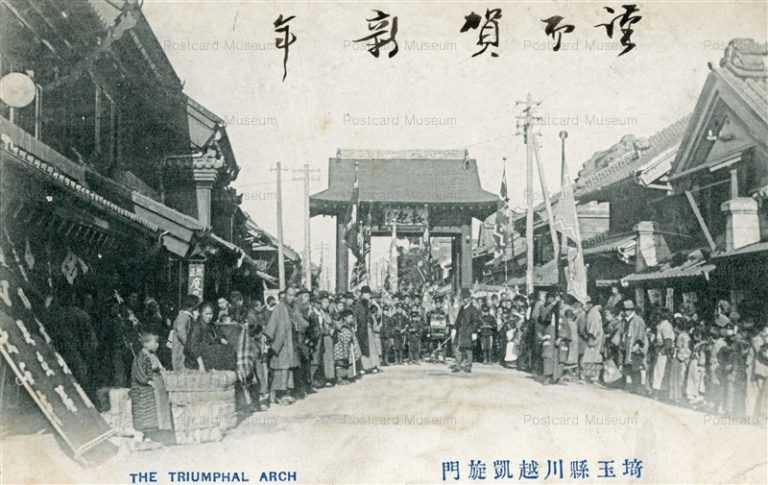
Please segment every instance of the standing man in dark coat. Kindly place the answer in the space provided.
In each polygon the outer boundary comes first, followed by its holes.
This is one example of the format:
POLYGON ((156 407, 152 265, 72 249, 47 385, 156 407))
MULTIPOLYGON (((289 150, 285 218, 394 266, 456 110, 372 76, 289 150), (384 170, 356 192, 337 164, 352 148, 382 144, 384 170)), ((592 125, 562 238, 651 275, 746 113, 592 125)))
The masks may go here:
MULTIPOLYGON (((356 331, 361 352, 364 362, 369 362, 371 350, 369 344, 369 324, 371 317, 369 302, 371 295, 371 289, 367 286, 362 286, 360 299, 354 303, 352 310, 357 324, 356 331)), ((363 369, 366 371, 372 370, 370 369, 363 369)))
POLYGON ((293 305, 296 293, 295 288, 288 288, 284 299, 280 301, 272 312, 264 332, 270 345, 270 368, 273 373, 271 387, 272 401, 281 404, 291 404, 295 401, 287 392, 294 387, 292 373, 298 365, 294 349, 294 340, 293 305))
POLYGON ((310 320, 311 313, 310 292, 305 287, 296 292, 297 298, 293 310, 295 361, 297 366, 294 370, 294 387, 295 397, 302 399, 308 394, 316 392, 311 381, 311 364, 313 351, 316 340, 315 337, 315 331, 310 320))
POLYGON ((458 372, 463 371, 467 373, 471 372, 473 355, 474 339, 473 339, 482 323, 480 310, 473 304, 469 289, 465 288, 461 290, 461 295, 463 302, 456 319, 455 330, 456 328, 456 362, 452 368, 452 372, 458 372))

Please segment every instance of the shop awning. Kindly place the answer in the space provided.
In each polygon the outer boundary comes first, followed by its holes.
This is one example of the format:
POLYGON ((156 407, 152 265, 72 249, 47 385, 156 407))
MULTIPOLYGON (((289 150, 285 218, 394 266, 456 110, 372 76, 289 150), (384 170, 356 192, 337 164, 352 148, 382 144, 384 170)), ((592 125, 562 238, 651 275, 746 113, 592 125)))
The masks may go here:
POLYGON ((213 243, 228 250, 239 258, 243 257, 243 264, 248 265, 259 278, 271 283, 275 283, 277 279, 261 270, 257 262, 252 258, 240 247, 212 233, 207 236, 213 243))
POLYGON ((763 241, 754 243, 738 249, 722 252, 712 256, 715 259, 720 259, 743 256, 768 256, 768 241, 763 241))
POLYGON ((708 279, 710 273, 716 269, 716 265, 702 260, 696 261, 689 261, 677 266, 661 265, 663 266, 644 272, 638 273, 634 273, 622 278, 622 283, 626 285, 640 285, 657 282, 686 280, 700 278, 708 279))
POLYGON ((163 244, 168 251, 181 257, 186 257, 189 251, 196 233, 204 229, 197 219, 175 210, 161 203, 134 191, 131 195, 134 206, 134 212, 139 216, 150 221, 167 234, 163 239, 163 244))
POLYGON ((619 254, 623 258, 634 256, 636 247, 636 236, 633 234, 621 234, 623 235, 608 236, 599 240, 594 240, 593 244, 588 246, 586 241, 583 250, 584 256, 593 256, 615 252, 619 254))

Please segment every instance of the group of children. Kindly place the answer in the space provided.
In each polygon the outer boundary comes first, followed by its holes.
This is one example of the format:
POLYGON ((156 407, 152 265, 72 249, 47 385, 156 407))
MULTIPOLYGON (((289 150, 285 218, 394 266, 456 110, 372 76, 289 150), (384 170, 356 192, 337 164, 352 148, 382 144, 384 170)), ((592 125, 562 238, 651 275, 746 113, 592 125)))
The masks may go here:
POLYGON ((657 322, 655 334, 651 334, 651 353, 649 357, 649 383, 653 397, 719 414, 734 416, 759 416, 768 410, 768 388, 765 384, 768 377, 768 326, 758 327, 751 318, 741 319, 737 313, 724 314, 722 309, 726 307, 721 303, 713 322, 708 325, 702 324, 695 313, 676 314, 671 318, 663 318, 657 322))

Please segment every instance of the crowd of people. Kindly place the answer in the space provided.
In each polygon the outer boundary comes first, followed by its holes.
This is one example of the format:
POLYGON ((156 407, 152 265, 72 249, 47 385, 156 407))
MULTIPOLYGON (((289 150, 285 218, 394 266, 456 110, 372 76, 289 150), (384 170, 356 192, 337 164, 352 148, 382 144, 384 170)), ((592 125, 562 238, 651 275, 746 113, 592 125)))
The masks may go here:
POLYGON ((247 301, 238 290, 214 302, 202 302, 194 295, 185 296, 180 309, 162 308, 155 299, 132 293, 124 300, 117 293, 98 309, 91 293, 85 292, 78 304, 61 307, 49 296, 45 310, 57 315, 62 324, 52 328, 54 338, 78 381, 100 403, 99 389, 131 386, 135 409, 142 410, 153 397, 147 386, 159 370, 188 371, 229 370, 237 374, 237 406, 242 415, 266 410, 273 405, 289 405, 323 388, 350 384, 393 365, 418 365, 424 361, 449 363, 452 372, 472 373, 473 361, 533 373, 542 383, 581 382, 617 388, 722 415, 764 418, 768 408, 768 328, 765 321, 739 315, 727 301, 719 301, 712 315, 700 315, 694 305, 685 303, 678 314, 654 305, 642 312, 616 288, 604 302, 580 301, 551 291, 528 296, 505 290, 497 293, 462 291, 458 294, 373 292, 366 286, 357 291, 336 295, 323 291, 290 287, 273 298, 247 301))
POLYGON ((768 408, 768 324, 752 316, 742 316, 725 300, 719 301, 711 315, 700 315, 695 305, 688 302, 676 313, 657 305, 651 305, 641 312, 632 299, 625 297, 616 286, 610 296, 600 303, 588 299, 583 302, 552 292, 541 292, 528 298, 508 293, 472 296, 467 293, 455 325, 458 333, 455 370, 469 370, 471 366, 460 364, 476 357, 536 374, 544 384, 573 381, 624 389, 659 400, 720 415, 751 418, 764 422, 768 408), (462 334, 463 320, 472 321, 468 325, 470 335, 462 334))

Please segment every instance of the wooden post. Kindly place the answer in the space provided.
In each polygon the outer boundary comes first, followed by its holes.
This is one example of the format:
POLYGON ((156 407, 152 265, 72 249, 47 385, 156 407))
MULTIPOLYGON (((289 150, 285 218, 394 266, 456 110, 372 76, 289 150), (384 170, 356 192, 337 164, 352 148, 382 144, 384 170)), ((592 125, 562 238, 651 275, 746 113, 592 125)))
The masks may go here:
POLYGON ((336 293, 341 294, 347 291, 348 287, 348 266, 349 260, 348 255, 348 251, 345 239, 346 223, 346 211, 344 215, 338 214, 336 218, 337 225, 336 230, 336 293))
POLYGON ((462 288, 469 288, 473 285, 472 272, 472 258, 471 235, 471 220, 469 222, 461 225, 460 261, 461 279, 460 283, 462 288))
POLYGON ((534 221, 533 174, 533 159, 530 141, 530 131, 533 121, 532 108, 536 104, 529 92, 525 102, 518 102, 515 104, 525 104, 524 115, 518 118, 523 121, 523 129, 524 143, 526 146, 526 204, 527 208, 526 219, 526 292, 528 296, 534 292, 534 221))
POLYGON ((703 218, 696 202, 690 190, 686 190, 685 195, 694 214, 711 250, 713 251, 716 249, 716 245, 707 225, 703 218))

